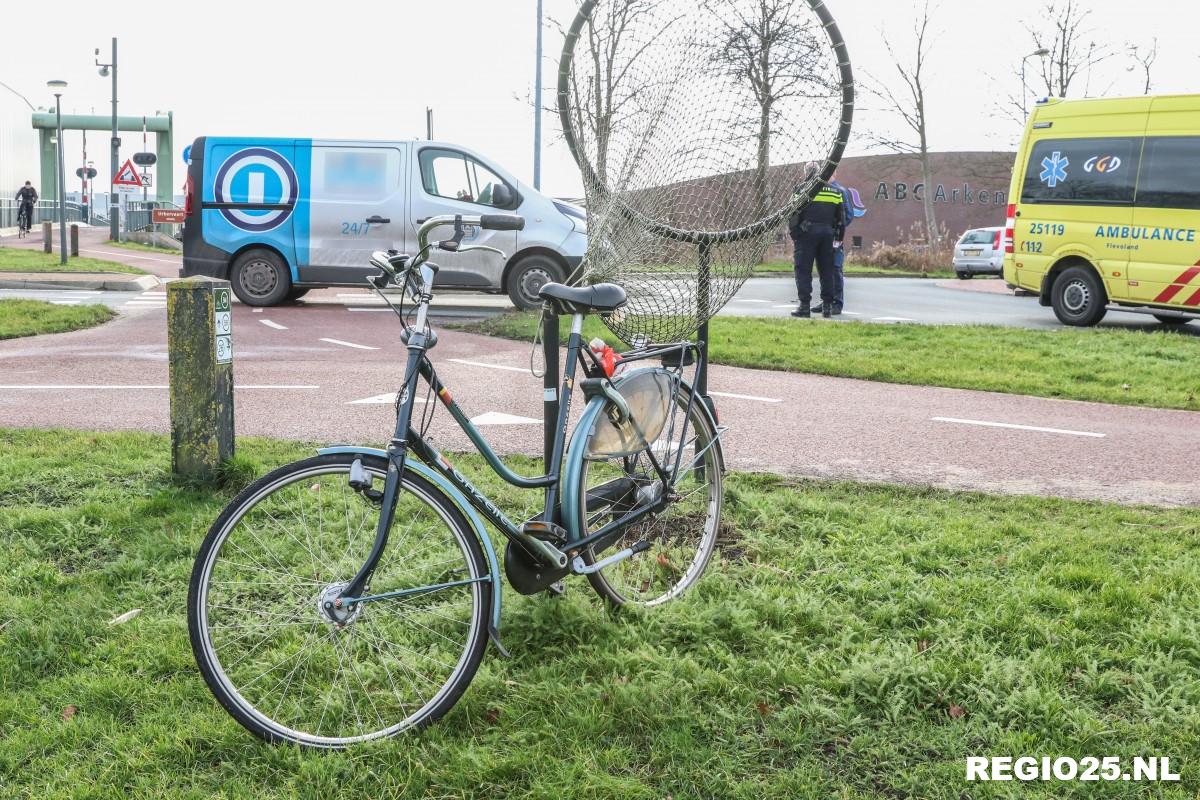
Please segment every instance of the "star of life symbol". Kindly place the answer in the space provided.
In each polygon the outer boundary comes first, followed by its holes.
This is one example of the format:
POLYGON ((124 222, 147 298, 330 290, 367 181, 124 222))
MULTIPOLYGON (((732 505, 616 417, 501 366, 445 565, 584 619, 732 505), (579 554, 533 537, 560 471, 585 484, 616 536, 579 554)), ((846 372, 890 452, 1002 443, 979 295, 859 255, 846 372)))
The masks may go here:
POLYGON ((1060 183, 1065 182, 1068 178, 1067 168, 1070 164, 1069 158, 1062 156, 1060 151, 1056 151, 1049 157, 1043 158, 1041 163, 1043 170, 1040 175, 1040 180, 1053 189, 1060 183))

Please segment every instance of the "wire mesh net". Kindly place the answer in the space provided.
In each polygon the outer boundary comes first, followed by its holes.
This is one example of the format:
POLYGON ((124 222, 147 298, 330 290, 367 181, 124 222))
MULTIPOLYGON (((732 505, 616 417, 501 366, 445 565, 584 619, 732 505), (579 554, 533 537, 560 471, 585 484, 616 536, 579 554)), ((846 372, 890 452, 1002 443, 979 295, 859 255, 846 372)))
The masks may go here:
POLYGON ((685 339, 729 301, 784 231, 788 216, 809 200, 833 173, 849 133, 853 93, 848 57, 834 22, 820 0, 586 0, 568 33, 560 66, 558 103, 565 136, 583 174, 590 240, 582 271, 584 282, 615 282, 627 290, 629 305, 604 319, 611 330, 629 345, 685 339))

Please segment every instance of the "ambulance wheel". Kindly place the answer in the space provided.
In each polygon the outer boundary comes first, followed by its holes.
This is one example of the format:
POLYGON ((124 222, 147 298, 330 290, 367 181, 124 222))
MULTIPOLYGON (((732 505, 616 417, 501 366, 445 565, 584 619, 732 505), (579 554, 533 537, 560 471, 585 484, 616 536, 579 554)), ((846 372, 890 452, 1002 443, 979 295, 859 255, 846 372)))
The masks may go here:
POLYGON ((1106 314, 1107 298, 1104 288, 1096 274, 1090 267, 1076 266, 1067 269, 1058 276, 1053 285, 1051 293, 1051 304, 1058 319, 1065 325, 1084 327, 1093 326, 1100 322, 1106 314))
POLYGON ((266 249, 254 249, 245 252, 236 259, 230 272, 232 287, 239 300, 248 306, 274 306, 284 301, 292 290, 290 275, 286 266, 278 255, 266 249))
POLYGON ((509 275, 507 288, 510 299, 519 310, 532 310, 540 308, 543 302, 538 296, 538 291, 547 283, 564 281, 563 271, 555 261, 548 256, 532 255, 524 258, 516 264, 509 275))
POLYGON ((1180 327, 1191 322, 1191 318, 1185 318, 1162 315, 1153 315, 1157 321, 1165 325, 1173 327, 1180 327))

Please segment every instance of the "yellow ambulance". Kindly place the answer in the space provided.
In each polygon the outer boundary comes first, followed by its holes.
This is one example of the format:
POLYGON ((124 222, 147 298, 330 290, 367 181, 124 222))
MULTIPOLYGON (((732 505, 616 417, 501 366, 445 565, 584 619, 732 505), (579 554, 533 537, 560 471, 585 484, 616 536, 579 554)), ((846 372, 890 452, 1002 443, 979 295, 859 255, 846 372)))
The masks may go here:
POLYGON ((1004 274, 1007 284, 1037 293, 1043 306, 1051 306, 1061 323, 1076 326, 1096 325, 1109 309, 1148 314, 1168 325, 1182 325, 1200 315, 1200 95, 1066 101, 1054 98, 1040 102, 1030 117, 1016 161, 1009 197, 1004 274))

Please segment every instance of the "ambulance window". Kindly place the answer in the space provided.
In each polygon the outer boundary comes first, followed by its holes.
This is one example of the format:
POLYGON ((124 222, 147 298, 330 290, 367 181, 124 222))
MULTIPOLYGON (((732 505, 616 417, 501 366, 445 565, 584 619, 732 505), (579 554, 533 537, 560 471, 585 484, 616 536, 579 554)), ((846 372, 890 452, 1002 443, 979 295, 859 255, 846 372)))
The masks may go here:
POLYGON ((1200 138, 1190 137, 1147 138, 1138 188, 1137 205, 1144 207, 1200 210, 1200 138))
POLYGON ((1096 138, 1090 139, 1047 140, 1036 143, 1029 158, 1021 200, 1026 203, 1109 205, 1129 204, 1133 202, 1141 139, 1127 138, 1096 138))
POLYGON ((382 201, 400 190, 402 170, 401 166, 402 154, 399 149, 387 147, 313 146, 313 196, 322 200, 344 199, 363 202, 382 201))

